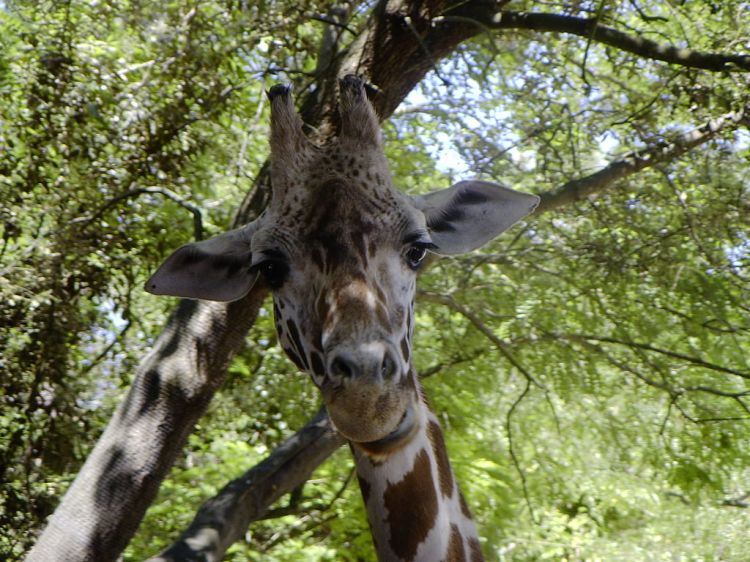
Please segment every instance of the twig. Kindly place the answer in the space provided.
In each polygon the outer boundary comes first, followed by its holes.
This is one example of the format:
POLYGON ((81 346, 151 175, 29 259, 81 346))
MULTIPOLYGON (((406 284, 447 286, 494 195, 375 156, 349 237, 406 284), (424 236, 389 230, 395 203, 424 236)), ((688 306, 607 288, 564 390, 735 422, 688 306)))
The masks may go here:
POLYGON ((670 357, 686 361, 704 368, 738 376, 746 379, 750 379, 750 372, 746 372, 712 363, 700 358, 642 343, 630 341, 625 341, 606 336, 599 336, 584 334, 564 334, 559 336, 562 339, 568 339, 589 340, 636 348, 651 352, 658 353, 670 357))
POLYGON ((505 426, 508 437, 509 451, 513 464, 521 479, 523 494, 533 522, 538 524, 529 495, 526 477, 514 449, 514 444, 512 433, 512 416, 518 406, 525 396, 529 393, 531 385, 530 379, 526 378, 525 388, 512 404, 507 413, 505 426))
POLYGON ((161 195, 171 200, 190 212, 193 216, 194 238, 197 240, 203 240, 202 212, 198 207, 186 200, 176 193, 166 188, 160 187, 144 187, 130 190, 126 192, 116 196, 108 201, 92 214, 86 217, 81 217, 71 220, 69 224, 82 224, 84 228, 98 219, 108 210, 115 206, 122 201, 134 198, 144 194, 154 194, 161 195))
POLYGON ((353 29, 346 24, 335 20, 326 16, 320 15, 311 15, 310 19, 338 27, 346 31, 352 35, 356 37, 357 35, 357 31, 353 29))
POLYGON ((104 359, 116 344, 120 342, 132 325, 132 319, 128 318, 126 321, 125 325, 113 339, 89 364, 82 368, 80 374, 84 375, 88 373, 99 364, 102 359, 104 359))
POLYGON ((467 308, 455 301, 452 297, 420 290, 418 290, 418 296, 433 302, 443 304, 462 315, 494 344, 501 353, 525 378, 539 388, 546 391, 546 387, 539 381, 517 361, 507 348, 507 343, 497 336, 477 315, 467 308))
POLYGON ((301 490, 305 483, 304 482, 290 493, 290 499, 289 504, 283 507, 267 510, 257 521, 274 519, 290 515, 296 515, 315 512, 323 513, 331 509, 335 502, 339 500, 350 483, 355 473, 355 467, 352 467, 349 472, 344 482, 339 488, 330 501, 326 503, 316 503, 304 506, 300 505, 301 495, 301 490), (299 496, 295 498, 295 492, 299 492, 299 496))
POLYGON ((438 68, 436 59, 425 44, 418 32, 413 25, 411 17, 407 16, 402 19, 410 31, 411 31, 424 53, 426 58, 430 61, 432 68, 436 75, 446 87, 452 87, 452 83, 441 74, 438 68))
POLYGON ((648 23, 656 21, 667 22, 670 20, 666 17, 660 16, 650 16, 644 13, 640 7, 635 0, 629 0, 629 4, 635 9, 639 16, 643 21, 648 23))
POLYGON ((666 427, 670 417, 672 408, 675 403, 680 397, 680 395, 673 395, 670 399, 664 418, 661 423, 659 432, 659 436, 663 438, 666 430, 666 427))
POLYGON ((482 346, 482 348, 475 350, 470 353, 467 353, 456 355, 446 362, 441 362, 426 368, 419 371, 418 375, 421 380, 435 375, 447 368, 450 368, 463 363, 471 361, 484 354, 485 350, 482 346))

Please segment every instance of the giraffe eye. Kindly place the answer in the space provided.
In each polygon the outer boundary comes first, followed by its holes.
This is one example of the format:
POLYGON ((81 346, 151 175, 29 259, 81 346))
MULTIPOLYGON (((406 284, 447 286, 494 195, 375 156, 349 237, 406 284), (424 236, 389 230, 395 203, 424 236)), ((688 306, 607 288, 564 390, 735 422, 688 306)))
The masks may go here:
POLYGON ((407 263, 412 270, 417 270, 421 265, 427 255, 428 245, 426 244, 413 244, 406 253, 405 256, 407 263))
POLYGON ((260 274, 263 276, 266 282, 271 289, 278 289, 282 286, 288 275, 289 271, 288 265, 284 262, 277 259, 267 260, 255 266, 260 274))

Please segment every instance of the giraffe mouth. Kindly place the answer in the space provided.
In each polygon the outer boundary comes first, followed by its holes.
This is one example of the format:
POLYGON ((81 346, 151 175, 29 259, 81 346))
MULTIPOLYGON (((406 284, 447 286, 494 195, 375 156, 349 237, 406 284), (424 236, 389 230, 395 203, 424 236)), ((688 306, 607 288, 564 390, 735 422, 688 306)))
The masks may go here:
POLYGON ((371 455, 382 455, 390 452, 406 444, 416 432, 418 426, 413 406, 409 406, 404 413, 396 428, 390 433, 383 438, 373 441, 355 443, 367 453, 371 455))

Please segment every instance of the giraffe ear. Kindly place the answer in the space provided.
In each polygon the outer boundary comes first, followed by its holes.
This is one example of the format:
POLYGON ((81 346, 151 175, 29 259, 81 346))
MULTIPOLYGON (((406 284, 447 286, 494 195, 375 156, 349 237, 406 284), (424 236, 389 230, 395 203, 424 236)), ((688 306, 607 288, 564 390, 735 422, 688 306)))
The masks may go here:
POLYGON ((445 255, 458 254, 471 251, 482 246, 506 230, 516 222, 533 211, 539 202, 538 196, 515 191, 497 184, 481 181, 462 181, 446 189, 416 197, 414 201, 417 207, 424 213, 432 241, 436 246, 436 253, 445 255))
POLYGON ((151 294, 218 301, 233 301, 241 298, 249 292, 257 278, 257 272, 251 270, 251 235, 255 231, 254 222, 249 225, 203 241, 182 246, 171 254, 145 284, 145 290, 151 294))

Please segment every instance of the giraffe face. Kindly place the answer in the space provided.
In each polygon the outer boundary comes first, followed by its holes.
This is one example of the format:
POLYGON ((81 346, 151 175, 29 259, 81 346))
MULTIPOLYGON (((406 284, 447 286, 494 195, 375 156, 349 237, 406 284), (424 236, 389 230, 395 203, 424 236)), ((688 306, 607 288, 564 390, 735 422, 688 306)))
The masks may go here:
POLYGON ((175 251, 146 283, 147 292, 229 302, 243 297, 261 275, 272 290, 277 330, 284 350, 299 368, 309 373, 321 391, 333 423, 342 434, 369 454, 384 455, 407 444, 426 421, 419 418, 419 388, 410 358, 416 275, 428 250, 447 255, 466 252, 483 245, 534 209, 539 198, 485 182, 469 181, 421 197, 411 198, 394 189, 381 144, 378 120, 359 79, 350 75, 341 81, 341 131, 339 137, 325 147, 316 146, 306 138, 287 87, 271 87, 271 203, 255 222, 209 240, 187 245, 175 251))
POLYGON ((419 397, 411 363, 412 318, 417 271, 432 244, 424 216, 404 195, 393 189, 382 153, 362 149, 352 154, 352 147, 336 143, 311 158, 305 191, 287 191, 267 215, 252 238, 252 260, 273 290, 274 310, 280 343, 289 357, 301 369, 309 373, 321 392, 335 426, 348 440, 361 443, 408 436, 414 423, 411 413, 419 397))

